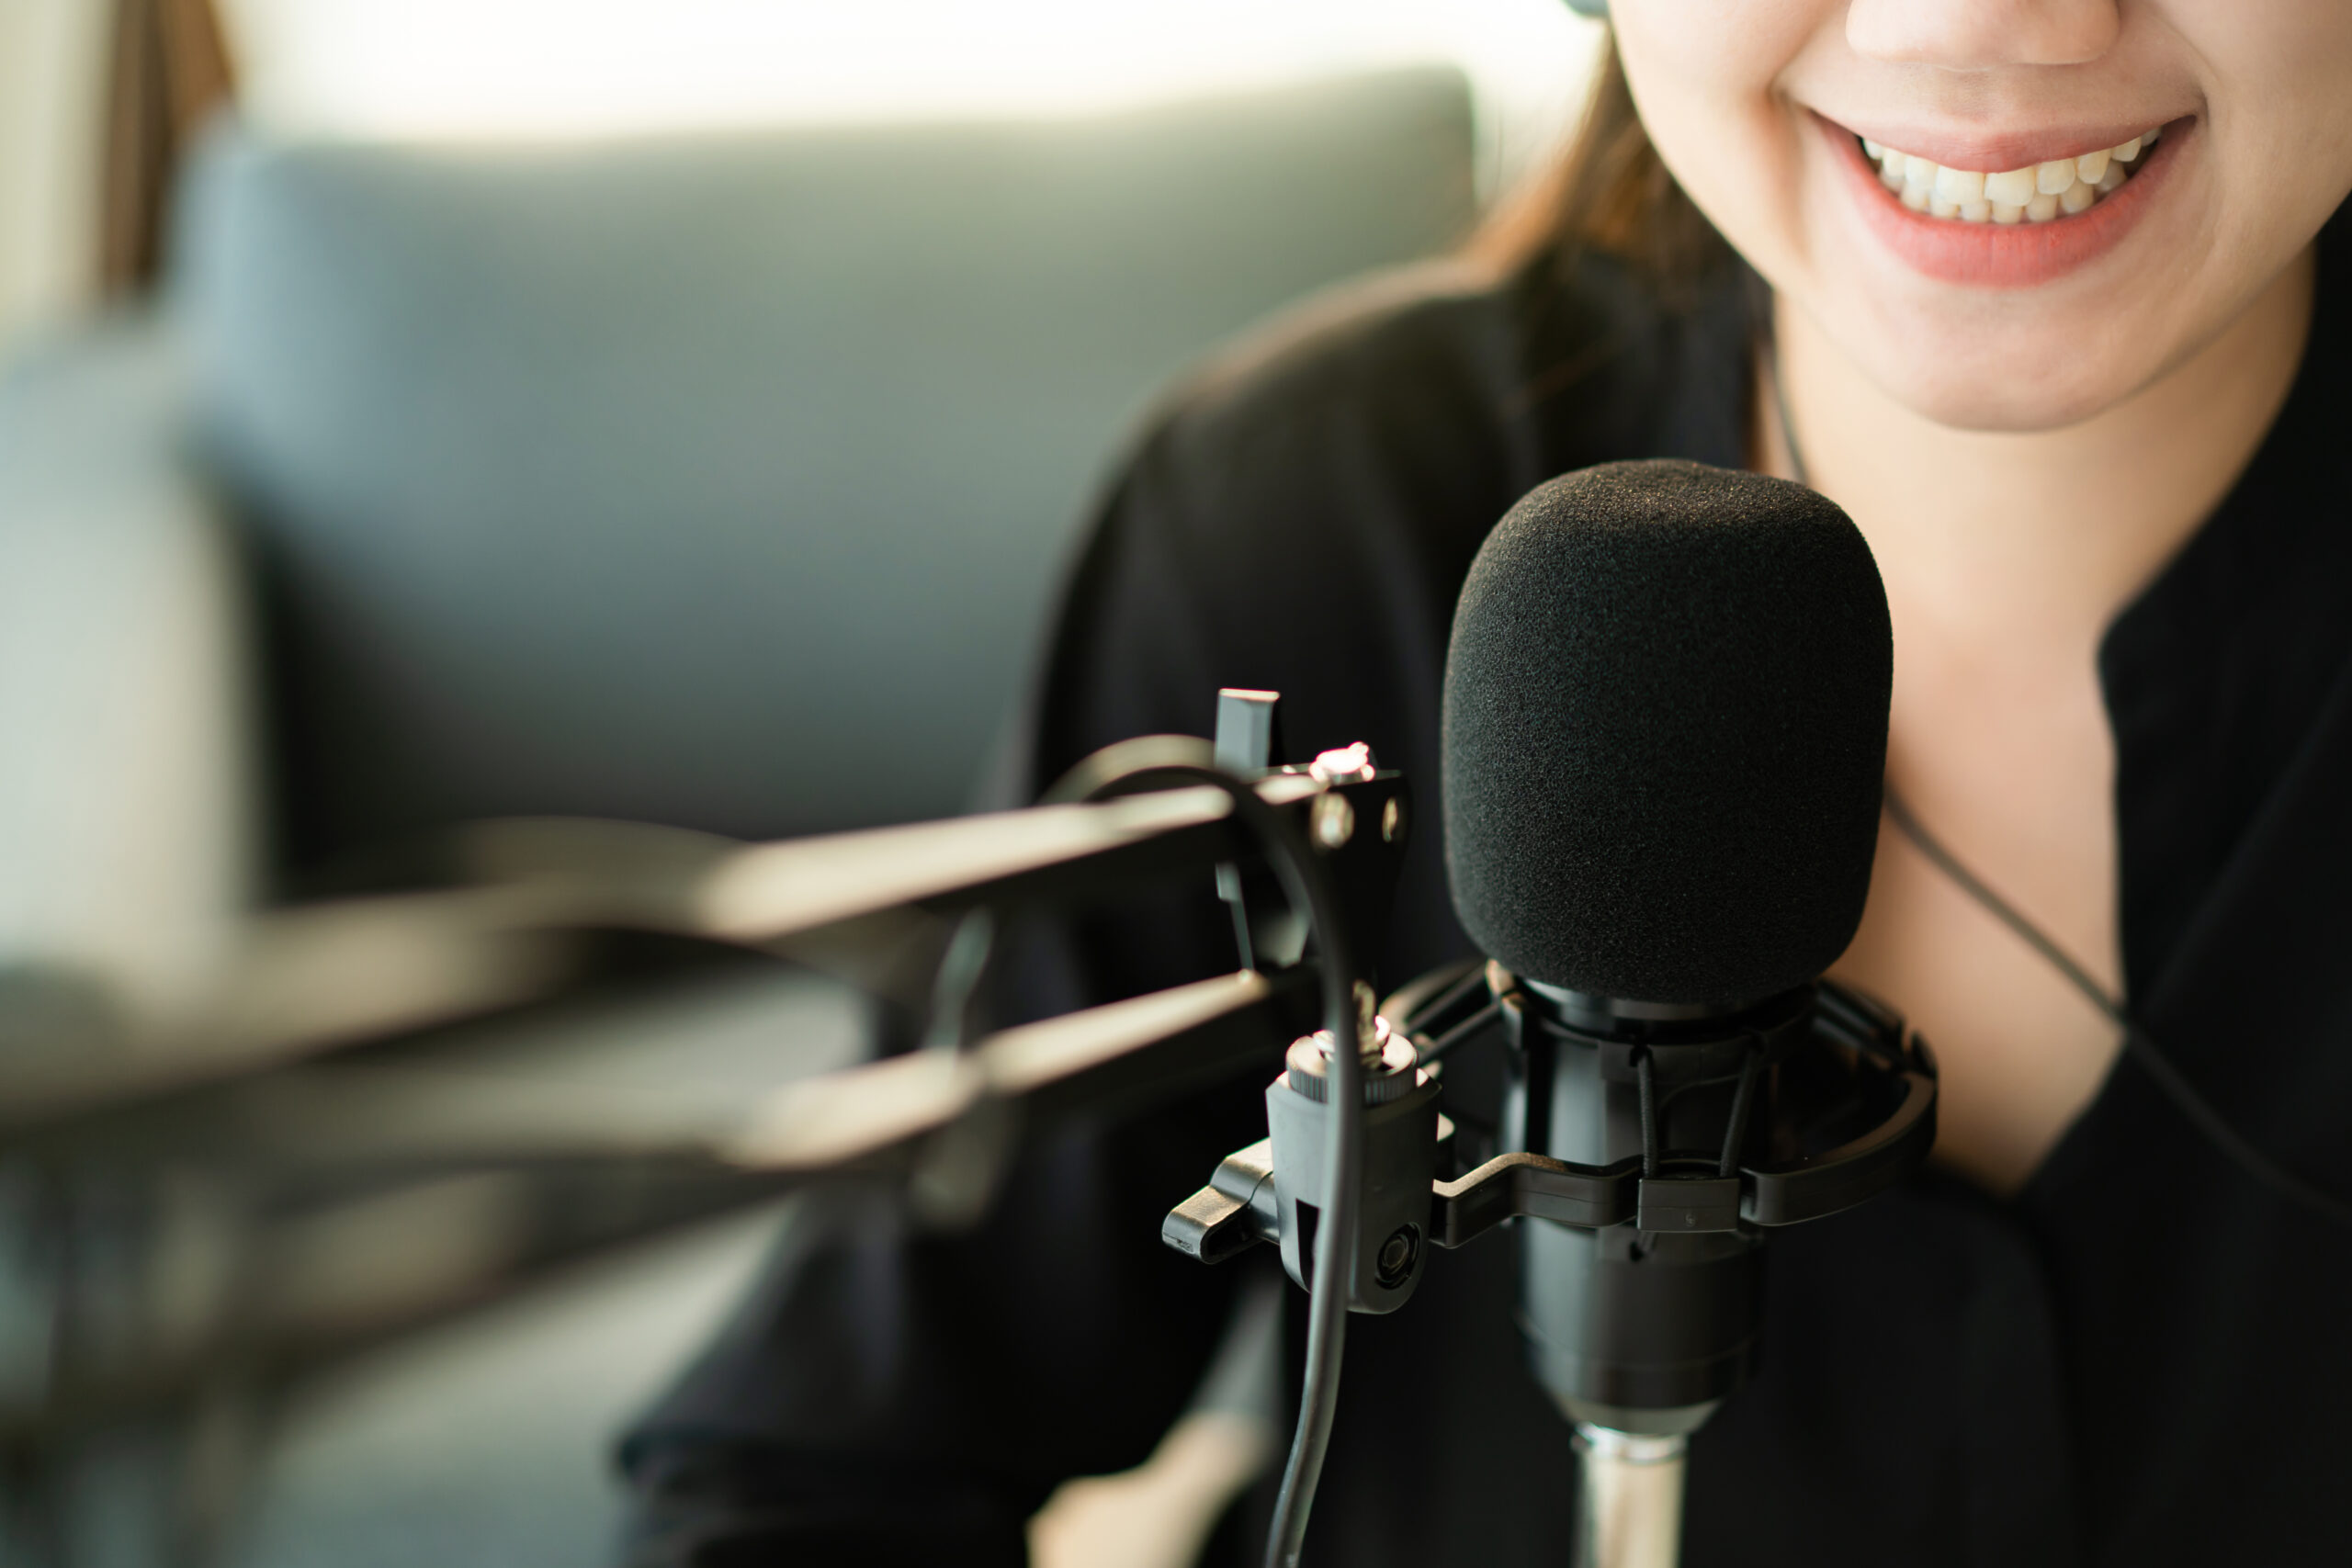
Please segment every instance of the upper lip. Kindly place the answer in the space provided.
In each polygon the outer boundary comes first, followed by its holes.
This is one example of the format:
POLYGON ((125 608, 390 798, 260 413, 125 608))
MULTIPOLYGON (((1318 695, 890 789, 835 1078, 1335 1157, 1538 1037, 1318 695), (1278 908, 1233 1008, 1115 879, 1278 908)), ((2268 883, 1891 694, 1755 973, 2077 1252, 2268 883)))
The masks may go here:
POLYGON ((2108 123, 2021 129, 1996 132, 1983 128, 1951 130, 1888 119, 1865 122, 1847 122, 1818 117, 1834 128, 1946 167, 1991 173, 2027 167, 2115 147, 2176 118, 2153 113, 2149 118, 2126 124, 2108 123))

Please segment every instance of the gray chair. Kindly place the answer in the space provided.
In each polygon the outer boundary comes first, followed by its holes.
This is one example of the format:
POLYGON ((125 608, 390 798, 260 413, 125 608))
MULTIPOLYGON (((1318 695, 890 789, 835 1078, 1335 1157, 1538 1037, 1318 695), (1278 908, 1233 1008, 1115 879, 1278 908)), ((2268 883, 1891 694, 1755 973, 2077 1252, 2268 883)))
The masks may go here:
MULTIPOLYGON (((1473 220, 1471 104, 1456 73, 1398 72, 1108 117, 1033 124, 806 130, 559 149, 312 144, 224 127, 191 173, 164 305, 50 343, 0 377, 0 1050, 122 1035, 184 1000, 256 903, 364 872, 373 853, 465 818, 519 814, 599 814, 764 838, 943 815, 961 807, 1019 686, 1089 492, 1155 389, 1216 342, 1310 289, 1449 244, 1473 220)), ((503 1519, 468 1536, 501 1564, 573 1562, 605 1521, 579 1517, 606 1438, 579 1409, 617 1419, 684 1342, 619 1331, 578 1375, 594 1384, 550 1430, 527 1393, 475 1403, 512 1424, 513 1475, 466 1469, 503 1519)), ((330 1548, 332 1506, 265 1540, 272 1564, 356 1560, 330 1548)), ((380 1520, 402 1482, 377 1474, 361 1486, 380 1520)), ((436 1559, 463 1562, 464 1543, 427 1531, 436 1559)), ((374 1397, 402 1429, 399 1379, 374 1397)))
POLYGON ((1420 73, 1069 125, 863 130, 504 155, 224 142, 202 166, 186 227, 181 299, 195 331, 209 447, 265 547, 277 592, 295 855, 327 855, 451 819, 529 811, 623 816, 763 838, 954 812, 1019 676, 1071 529, 1110 448, 1152 389, 1206 345, 1318 283, 1448 243, 1470 216, 1467 101, 1458 78, 1420 73))

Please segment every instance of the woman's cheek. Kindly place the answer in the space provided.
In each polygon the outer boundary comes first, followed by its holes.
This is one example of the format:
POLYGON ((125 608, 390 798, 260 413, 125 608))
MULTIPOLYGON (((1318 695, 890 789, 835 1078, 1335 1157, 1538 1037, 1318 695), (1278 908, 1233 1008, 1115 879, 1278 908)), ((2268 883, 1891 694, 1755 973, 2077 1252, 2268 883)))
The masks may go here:
POLYGON ((1815 3, 1772 5, 1710 0, 1615 0, 1611 10, 1628 84, 1654 145, 1688 194, 1724 236, 1769 277, 1792 255, 1796 238, 1801 154, 1796 116, 1778 89, 1783 71, 1811 41, 1833 7, 1815 3))
POLYGON ((2220 244, 2244 249, 2274 267, 2299 249, 2352 190, 2352 11, 2343 0, 2246 0, 2223 11, 2182 5, 2167 6, 2167 19, 2209 73, 2207 117, 2217 197, 2213 223, 2220 244))

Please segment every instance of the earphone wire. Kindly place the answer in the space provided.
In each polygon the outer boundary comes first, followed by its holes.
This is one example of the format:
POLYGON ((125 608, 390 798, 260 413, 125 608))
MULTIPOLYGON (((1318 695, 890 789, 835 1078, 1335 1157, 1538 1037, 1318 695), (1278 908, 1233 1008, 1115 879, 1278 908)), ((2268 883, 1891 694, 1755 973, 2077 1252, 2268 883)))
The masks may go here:
MULTIPOLYGON (((1883 809, 1891 824, 1947 879, 2033 951, 2119 1031, 2124 1048, 2181 1115, 2219 1152, 2273 1192, 2346 1229, 2352 1229, 2352 1204, 2295 1175, 2256 1146, 2208 1101, 2132 1015, 2121 998, 2112 993, 2033 921, 1973 872, 1927 829, 1888 782, 1883 787, 1883 809)), ((1782 449, 1797 483, 1810 485, 1809 472, 1792 417, 1776 344, 1768 337, 1762 345, 1782 449)))

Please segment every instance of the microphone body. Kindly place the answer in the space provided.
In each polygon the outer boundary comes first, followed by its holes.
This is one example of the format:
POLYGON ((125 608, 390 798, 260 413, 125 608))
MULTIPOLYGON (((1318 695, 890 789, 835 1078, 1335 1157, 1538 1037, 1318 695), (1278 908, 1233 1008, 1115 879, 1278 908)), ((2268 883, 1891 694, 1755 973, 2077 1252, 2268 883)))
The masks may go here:
MULTIPOLYGON (((1761 1315, 1761 1233, 1755 1230, 1646 1231, 1635 1221, 1596 1230, 1535 1223, 1519 1226, 1523 1329, 1536 1378, 1572 1420, 1653 1437, 1693 1431, 1753 1371, 1761 1315)), ((1521 982, 1522 1006, 1513 1010, 1512 1076, 1503 1135, 1512 1145, 1567 1162, 1605 1167, 1651 1153, 1659 1173, 1692 1161, 1662 1150, 1720 1150, 1730 1132, 1742 1059, 1758 1031, 1782 1036, 1804 1016, 1793 998, 1746 1012, 1658 1020, 1605 1012, 1606 1000, 1521 982), (1635 1053, 1646 1053, 1657 1137, 1645 1139, 1642 1077, 1635 1053)), ((1751 1127, 1769 1122, 1773 1107, 1751 1100, 1751 1127)), ((1750 1151, 1738 1147, 1730 1168, 1735 1209, 1737 1170, 1750 1151)), ((1702 1180, 1723 1168, 1719 1155, 1702 1162, 1702 1180)))
POLYGON ((1521 1326, 1534 1375, 1577 1428, 1587 1472, 1579 1551, 1589 1568, 1675 1561, 1686 1438, 1752 1375, 1760 1352, 1764 1231, 1739 1217, 1740 1175, 1780 1125, 1779 1066, 1813 1030, 1814 982, 1858 927, 1874 854, 1892 672, 1890 617, 1867 544, 1835 504, 1798 486, 1683 463, 1608 465, 1555 479, 1522 499, 1484 544, 1464 584, 1450 645, 1442 717, 1447 865, 1458 914, 1479 945, 1517 974, 1505 1139, 1515 1147, 1589 1168, 1638 1160, 1645 1190, 1689 1182, 1679 1217, 1645 1202, 1631 1223, 1580 1228, 1532 1220, 1520 1225, 1521 1326), (1708 1185, 1725 1213, 1692 1215, 1708 1185))

